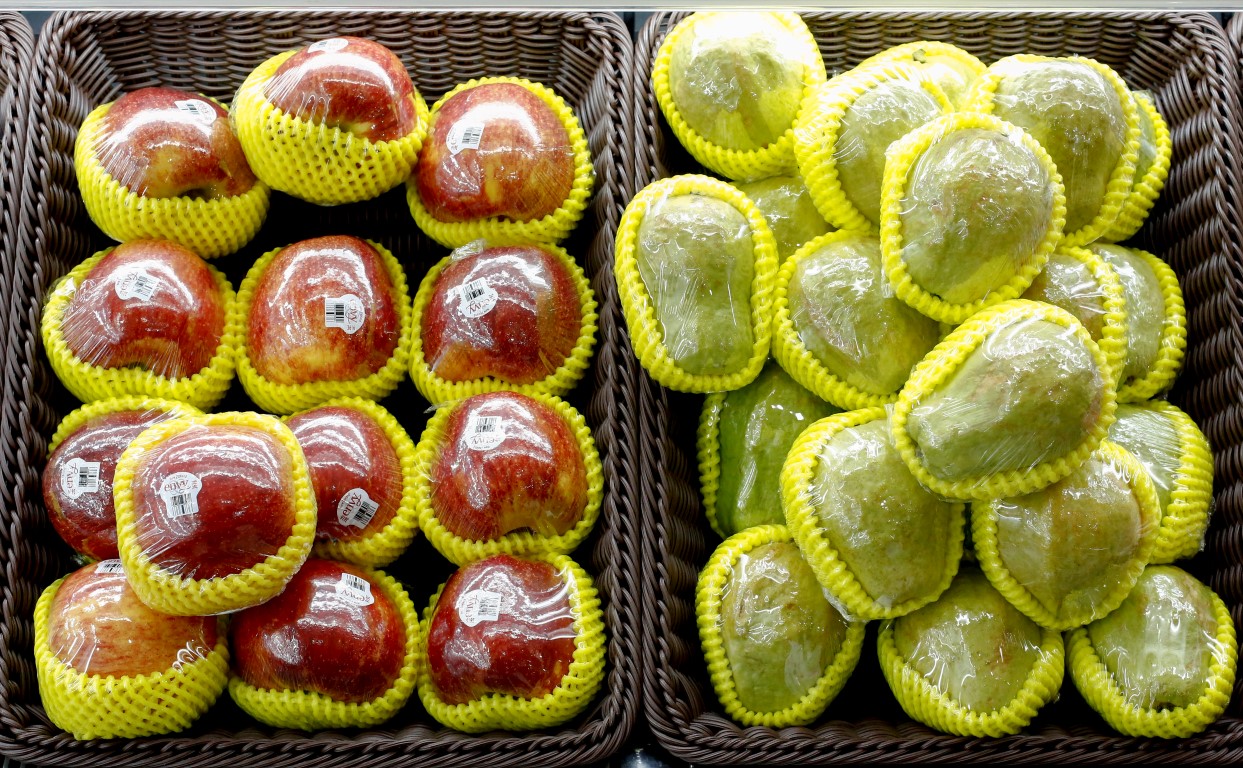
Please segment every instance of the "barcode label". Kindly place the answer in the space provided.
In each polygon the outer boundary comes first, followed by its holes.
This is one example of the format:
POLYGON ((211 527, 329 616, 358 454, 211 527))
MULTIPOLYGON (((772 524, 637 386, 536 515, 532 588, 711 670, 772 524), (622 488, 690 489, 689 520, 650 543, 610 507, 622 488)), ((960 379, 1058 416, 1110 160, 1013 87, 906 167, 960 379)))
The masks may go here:
POLYGON ((206 101, 198 99, 176 100, 175 103, 176 108, 183 113, 188 115, 205 124, 209 124, 214 123, 219 116, 214 107, 206 101))
POLYGON ((343 329, 347 334, 353 334, 361 328, 365 320, 365 311, 362 301, 355 294, 347 294, 337 297, 325 297, 324 314, 326 327, 343 329))
POLYGON ((459 597, 456 607, 460 618, 465 625, 473 627, 485 621, 496 621, 500 618, 503 596, 499 593, 481 589, 468 591, 459 597))
POLYGON ((371 499, 365 490, 360 488, 354 488, 347 492, 338 503, 337 516, 339 523, 344 526, 351 526, 364 529, 374 517, 379 508, 379 504, 371 499))
POLYGON ((469 418, 465 432, 465 441, 468 447, 476 451, 485 451, 494 449, 504 441, 505 437, 504 420, 499 416, 481 416, 473 413, 469 418))
POLYGON ((120 299, 125 300, 137 298, 146 301, 150 300, 158 287, 158 279, 143 271, 138 270, 127 273, 120 281, 114 283, 115 292, 120 299))
POLYGON ((460 286, 456 289, 459 301, 458 310, 466 318, 477 318, 487 314, 495 307, 499 297, 497 292, 488 283, 486 278, 479 278, 460 286))
POLYGON ((159 495, 164 501, 168 517, 174 519, 198 513, 197 495, 202 486, 201 481, 196 475, 186 472, 178 472, 167 477, 160 486, 159 495))
POLYGON ((350 573, 342 573, 341 578, 337 586, 337 593, 348 602, 361 606, 374 604, 374 597, 371 590, 371 584, 366 580, 350 573))
POLYGON ((452 155, 456 155, 465 149, 478 150, 480 146, 484 127, 483 123, 458 122, 451 127, 446 138, 446 143, 452 155))
POLYGON ((309 46, 307 50, 311 53, 322 52, 335 52, 343 49, 348 45, 348 41, 342 38, 332 38, 316 42, 309 46))
POLYGON ((122 562, 118 559, 107 559, 99 562, 95 570, 96 574, 120 574, 124 572, 122 562))
POLYGON ((60 478, 61 492, 70 499, 76 499, 84 494, 100 491, 100 462, 90 462, 74 457, 67 461, 62 468, 60 478))

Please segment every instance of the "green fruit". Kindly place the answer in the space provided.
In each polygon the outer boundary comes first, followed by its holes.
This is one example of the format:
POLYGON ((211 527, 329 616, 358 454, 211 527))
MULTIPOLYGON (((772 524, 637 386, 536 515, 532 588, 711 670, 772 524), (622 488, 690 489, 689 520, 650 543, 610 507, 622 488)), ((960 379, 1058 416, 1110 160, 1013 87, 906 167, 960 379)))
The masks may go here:
POLYGON ((703 195, 687 194, 668 196, 650 207, 639 226, 635 253, 639 274, 651 299, 670 358, 685 371, 694 375, 728 374, 741 370, 752 356, 754 343, 750 303, 754 264, 753 236, 746 217, 727 202, 703 195))
POLYGON ((1082 323, 1094 340, 1100 340, 1103 334, 1106 310, 1104 292, 1086 263, 1060 251, 1052 254, 1044 269, 1035 279, 1022 298, 1053 304, 1068 311, 1082 323))
POLYGON ((1110 429, 1109 439, 1125 448, 1135 456, 1145 468, 1156 489, 1162 509, 1167 509, 1171 500, 1171 494, 1182 459, 1182 446, 1178 429, 1170 417, 1161 411, 1142 406, 1118 404, 1116 414, 1116 420, 1110 429))
POLYGON ((962 707, 977 713, 995 712, 1010 704, 1022 691, 1037 664, 1043 657, 1041 629, 1006 601, 978 571, 967 570, 960 573, 946 592, 935 602, 893 621, 895 648, 901 657, 936 688, 962 707))
POLYGON ((1138 102, 1146 101, 1150 106, 1154 104, 1151 94, 1142 91, 1131 94, 1136 102, 1141 134, 1134 179, 1133 188, 1141 182, 1156 160, 1157 153, 1156 138, 1156 129, 1148 111, 1138 102))
POLYGON ((779 712, 796 704, 815 686, 845 642, 848 623, 827 601, 814 574, 795 545, 786 541, 759 546, 741 557, 734 567, 721 600, 722 640, 740 703, 754 712, 779 712))
POLYGON ((1148 262, 1140 255, 1119 245, 1092 244, 1091 249, 1105 260, 1117 273, 1123 290, 1127 315, 1126 344, 1126 363, 1120 382, 1145 376, 1155 365, 1160 349, 1165 320, 1165 300, 1158 277, 1148 262))
POLYGON ((718 436, 721 471, 715 505, 716 526, 724 537, 750 527, 767 524, 785 525, 778 476, 789 450, 800 433, 813 422, 840 411, 799 385, 775 362, 770 360, 758 377, 749 385, 725 394, 720 408, 718 436))
POLYGON ((776 240, 779 260, 783 261, 795 252, 800 246, 816 237, 831 231, 832 227, 825 221, 817 209, 802 179, 796 176, 777 176, 757 181, 735 185, 755 203, 765 217, 776 240))
POLYGON ((827 244, 798 260, 788 286, 789 311, 795 332, 809 352, 835 376, 865 393, 884 396, 897 392, 910 376, 911 369, 939 342, 940 325, 897 299, 883 271, 879 240, 865 235, 851 235, 827 244))

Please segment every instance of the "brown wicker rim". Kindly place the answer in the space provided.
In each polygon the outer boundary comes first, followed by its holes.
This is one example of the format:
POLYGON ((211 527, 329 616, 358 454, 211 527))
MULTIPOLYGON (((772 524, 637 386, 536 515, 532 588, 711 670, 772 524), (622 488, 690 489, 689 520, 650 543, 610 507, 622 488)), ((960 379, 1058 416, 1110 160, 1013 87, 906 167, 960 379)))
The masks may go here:
MULTIPOLYGON (((603 761, 626 741, 637 715, 640 544, 637 501, 637 368, 625 336, 611 270, 613 238, 633 175, 630 35, 612 13, 572 12, 237 11, 233 12, 59 12, 46 24, 38 44, 30 86, 21 207, 13 257, 4 259, 5 340, 0 526, 0 753, 13 759, 62 766, 365 766, 572 765, 603 761), (54 280, 108 242, 88 220, 79 197, 71 159, 76 130, 89 109, 134 88, 157 84, 197 91, 226 101, 254 66, 281 51, 334 35, 360 35, 381 41, 404 59, 424 97, 433 99, 463 80, 491 75, 516 75, 543 82, 567 99, 587 129, 596 167, 596 193, 588 214, 565 245, 582 259, 600 305, 599 342, 589 378, 568 398, 588 417, 604 462, 605 500, 596 532, 574 555, 592 574, 602 597, 609 644, 607 673, 602 692, 584 714, 559 729, 530 733, 465 735, 440 727, 423 712, 416 696, 392 722, 377 729, 306 734, 262 727, 223 699, 192 729, 171 737, 77 742, 50 724, 39 699, 33 656, 33 607, 42 588, 72 567, 43 510, 39 480, 50 431, 74 403, 52 375, 39 344, 40 301, 54 280)), ((416 282, 445 252, 416 230, 400 189, 369 203, 322 210, 276 194, 265 230, 242 253, 218 262, 236 285, 249 263, 266 249, 316 235, 340 232, 369 236, 391 248, 416 282)), ((428 547, 426 559, 408 554, 387 570, 405 580, 415 602, 422 606, 451 568, 424 573, 437 558, 428 547)), ((407 382, 385 403, 417 438, 426 405, 407 382)), ((221 407, 252 409, 236 385, 221 407)))
MULTIPOLYGON (((1185 566, 1209 583, 1228 604, 1237 625, 1243 620, 1243 260, 1239 254, 1238 101, 1238 63, 1218 22, 1207 13, 820 12, 803 15, 819 43, 830 77, 891 46, 919 39, 951 41, 990 63, 1012 53, 1091 56, 1112 66, 1133 86, 1152 89, 1172 128, 1175 160, 1162 198, 1134 243, 1169 260, 1181 279, 1188 311, 1190 339, 1184 371, 1170 399, 1189 412, 1214 444, 1216 465, 1215 512, 1205 551, 1185 566)), ((712 692, 699 646, 693 598, 696 576, 716 544, 701 516, 693 445, 700 398, 664 390, 645 376, 640 390, 641 444, 654 447, 641 460, 641 505, 653 535, 644 537, 646 623, 644 693, 646 718, 662 746, 695 764, 970 763, 1016 762, 1057 763, 1236 763, 1243 759, 1243 682, 1238 682, 1230 708, 1218 722, 1195 738, 1169 742, 1118 736, 1084 704, 1068 680, 1058 702, 1049 706, 1023 734, 1000 739, 961 738, 938 733, 908 718, 891 698, 871 650, 844 691, 815 725, 807 728, 743 728, 726 717, 712 692)), ((635 45, 636 116, 645 135, 636 140, 636 187, 673 173, 700 172, 661 119, 649 76, 661 39, 685 13, 658 13, 648 20, 635 45)), ((868 650, 875 649, 875 627, 870 627, 868 650)))
MULTIPOLYGON (((22 159, 26 119, 26 74, 29 70, 34 46, 34 36, 30 25, 22 14, 14 11, 0 11, 0 264, 12 263, 17 247, 22 159)), ((0 268, 0 296, 9 296, 7 274, 0 268)), ((0 334, 4 333, 7 312, 0 315, 0 334)))

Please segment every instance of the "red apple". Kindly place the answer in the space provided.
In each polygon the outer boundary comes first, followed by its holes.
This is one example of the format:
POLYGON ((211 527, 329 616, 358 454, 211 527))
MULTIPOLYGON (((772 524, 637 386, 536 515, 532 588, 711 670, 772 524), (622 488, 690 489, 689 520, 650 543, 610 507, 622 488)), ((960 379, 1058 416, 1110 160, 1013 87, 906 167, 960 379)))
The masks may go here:
POLYGON ((114 102, 105 114, 96 146, 96 155, 107 173, 134 194, 152 198, 189 197, 199 199, 215 199, 240 195, 250 191, 256 180, 230 124, 228 114, 222 107, 198 95, 167 88, 152 87, 130 92, 114 102))
POLYGON ((575 157, 569 136, 558 114, 530 90, 513 83, 486 83, 460 92, 443 103, 431 117, 428 137, 422 146, 414 175, 420 200, 433 218, 447 223, 498 217, 519 221, 536 220, 554 212, 569 197, 575 177, 575 157))
POLYGON ((66 578, 59 587, 51 603, 48 646, 63 663, 84 674, 115 677, 145 675, 168 670, 207 656, 217 644, 217 621, 216 617, 168 616, 147 607, 131 589, 117 559, 84 566, 66 578))
POLYGON ((399 298, 381 255, 369 243, 350 235, 308 239, 282 249, 272 260, 257 281, 250 310, 247 331, 250 360, 259 374, 271 382, 288 385, 319 381, 349 381, 365 378, 382 369, 396 349, 400 335, 399 298))
POLYGON ((170 379, 188 377, 204 369, 216 353, 226 325, 226 298, 205 262, 187 248, 164 240, 143 240, 119 245, 97 262, 78 286, 64 312, 60 329, 69 348, 80 360, 104 368, 140 367, 170 379))
POLYGON ((568 269, 553 255, 538 246, 494 247, 448 264, 439 275, 421 324, 423 353, 432 371, 446 381, 465 381, 491 376, 516 384, 529 384, 542 380, 564 364, 577 344, 582 322, 582 309, 574 280, 568 269))
POLYGON ((342 130, 376 142, 400 139, 413 132, 417 124, 413 84, 402 62, 384 45, 370 40, 347 36, 322 40, 300 50, 282 64, 265 87, 264 95, 276 107, 303 120, 342 130))
POLYGON ((253 427, 237 425, 196 425, 155 445, 142 457, 132 482, 138 545, 157 566, 185 578, 210 579, 238 573, 277 553, 291 534, 296 521, 292 456, 272 434, 253 427))
POLYGON ((361 703, 373 700, 384 694, 398 679, 405 657, 405 629, 400 611, 377 583, 358 567, 331 561, 309 559, 279 596, 263 604, 241 611, 233 617, 230 631, 235 673, 247 684, 260 689, 318 692, 336 701, 361 703))
POLYGON ((290 418, 286 423, 303 449, 309 469, 318 509, 317 539, 356 540, 373 534, 388 525, 400 507, 403 493, 403 474, 397 454, 383 428, 366 413, 349 407, 329 406, 314 409, 290 418))
POLYGON ((502 554, 462 567, 449 578, 441 594, 428 631, 428 661, 432 682, 443 701, 450 704, 467 703, 492 692, 531 699, 553 692, 570 669, 576 644, 573 612, 570 605, 568 584, 551 564, 502 554))
POLYGON ((57 446, 49 459, 42 476, 42 493, 51 522, 62 539, 77 552, 97 560, 118 558, 116 524, 112 486, 116 464, 121 454, 138 435, 149 426, 173 417, 170 413, 157 410, 128 410, 105 414, 90 419, 57 446))

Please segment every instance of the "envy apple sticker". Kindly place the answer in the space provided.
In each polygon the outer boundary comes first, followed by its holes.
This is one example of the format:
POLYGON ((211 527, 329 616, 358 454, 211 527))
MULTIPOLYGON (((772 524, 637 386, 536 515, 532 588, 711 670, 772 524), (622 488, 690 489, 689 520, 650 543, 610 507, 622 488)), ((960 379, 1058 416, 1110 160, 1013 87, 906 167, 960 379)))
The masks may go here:
POLYGON ((353 294, 345 294, 338 297, 325 297, 325 326, 344 329, 348 335, 358 331, 364 323, 366 315, 364 306, 360 298, 353 294))
POLYGON ((371 499, 365 490, 361 488, 354 488, 344 494, 338 503, 337 510, 337 517, 340 524, 344 526, 351 526, 364 529, 372 519, 379 508, 379 504, 371 499))
POLYGON ((61 469, 60 480, 61 491, 68 499, 78 499, 82 494, 97 492, 100 488, 100 462, 87 462, 77 456, 68 460, 61 469))
POLYGON ((484 127, 483 123, 462 121, 451 126, 446 137, 446 143, 452 155, 456 155, 465 149, 478 150, 481 143, 484 127))
POLYGON ((206 101, 199 99, 187 99, 185 100, 178 100, 174 102, 175 107, 181 112, 188 115, 198 121, 205 124, 213 124, 218 117, 216 110, 206 101))
POLYGON ((487 314, 494 308, 499 298, 497 291, 490 286, 486 278, 479 278, 460 286, 456 289, 459 300, 458 312, 467 318, 477 318, 487 314))
POLYGON ((197 496, 202 487, 201 479, 192 473, 184 472, 177 472, 166 477, 162 483, 158 492, 165 504, 168 516, 173 519, 198 514, 197 496))
POLYGON ((346 601, 359 606, 366 606, 374 603, 374 597, 372 593, 370 583, 365 579, 350 573, 342 573, 336 588, 337 594, 346 601))
POLYGON ((326 52, 336 52, 342 50, 348 45, 348 41, 342 38, 329 38, 331 39, 322 40, 310 45, 307 49, 309 53, 326 52))
POLYGON ((119 574, 124 572, 122 562, 118 559, 108 559, 99 562, 95 570, 96 574, 119 574))
POLYGON ((464 624, 469 627, 473 627, 485 621, 492 622, 498 620, 501 612, 503 596, 499 593, 481 589, 464 592, 459 598, 456 606, 459 616, 464 624))
POLYGON ((129 272, 120 280, 114 283, 114 290, 119 299, 125 300, 137 298, 146 301, 151 299, 155 292, 158 284, 157 279, 143 270, 135 270, 129 272))
POLYGON ((470 415, 465 431, 465 443, 471 449, 477 451, 485 451, 494 449, 505 440, 504 419, 500 416, 482 416, 476 413, 470 415))

